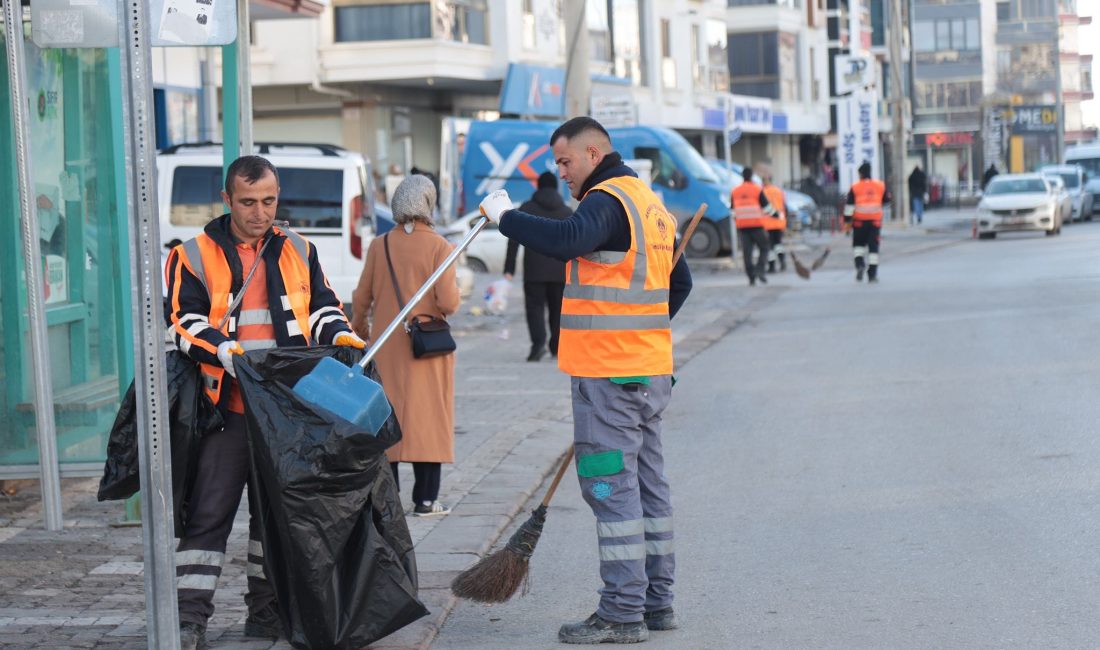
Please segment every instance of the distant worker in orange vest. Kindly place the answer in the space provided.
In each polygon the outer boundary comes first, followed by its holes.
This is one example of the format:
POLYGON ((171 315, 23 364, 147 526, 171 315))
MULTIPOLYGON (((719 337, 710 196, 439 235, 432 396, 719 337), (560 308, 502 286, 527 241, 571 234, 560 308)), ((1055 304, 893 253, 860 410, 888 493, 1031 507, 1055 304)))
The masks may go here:
POLYGON ((786 271, 785 252, 783 242, 785 230, 787 226, 785 203, 783 190, 772 183, 770 176, 764 186, 764 193, 771 205, 776 211, 775 215, 765 219, 765 228, 769 240, 768 263, 768 273, 776 273, 776 262, 778 261, 780 271, 786 271))
POLYGON ((768 237, 765 227, 766 219, 775 215, 775 210, 771 205, 762 187, 752 181, 753 172, 751 167, 744 167, 743 172, 743 183, 731 191, 732 216, 735 220, 743 255, 745 270, 751 286, 755 285, 758 278, 763 283, 767 282, 766 275, 769 246, 768 237), (759 251, 756 261, 753 260, 753 247, 759 251))
POLYGON ((558 634, 560 642, 578 644, 645 642, 651 630, 672 630, 679 626, 672 606, 675 562, 670 487, 664 472, 660 419, 671 397, 673 360, 670 321, 690 293, 692 279, 684 257, 672 266, 677 223, 656 195, 614 151, 607 130, 591 117, 576 117, 562 124, 549 138, 559 174, 579 203, 572 217, 558 221, 514 210, 505 190, 492 191, 481 203, 481 212, 499 224, 500 233, 537 252, 567 262, 560 325, 558 367, 571 377, 576 467, 583 496, 595 515, 602 586, 597 611, 583 621, 562 625, 558 634))
POLYGON ((863 280, 865 267, 869 283, 878 283, 879 247, 884 204, 893 201, 883 181, 871 179, 871 165, 865 161, 858 169, 860 180, 853 184, 847 196, 845 211, 845 223, 851 225, 857 282, 863 280))

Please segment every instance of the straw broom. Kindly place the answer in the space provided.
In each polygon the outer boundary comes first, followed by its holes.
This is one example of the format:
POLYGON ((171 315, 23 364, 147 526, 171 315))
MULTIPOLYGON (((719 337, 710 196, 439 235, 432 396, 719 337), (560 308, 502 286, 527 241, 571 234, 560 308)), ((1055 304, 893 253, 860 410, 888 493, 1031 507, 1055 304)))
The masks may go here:
MULTIPOLYGON (((487 556, 457 576, 451 583, 452 592, 458 597, 484 603, 498 603, 508 601, 522 585, 526 595, 529 575, 529 561, 541 536, 546 519, 548 506, 574 455, 572 444, 560 463, 555 476, 540 504, 512 536, 503 548, 487 556)), ((688 225, 673 258, 673 267, 677 264, 707 207, 704 202, 699 208, 688 225)))

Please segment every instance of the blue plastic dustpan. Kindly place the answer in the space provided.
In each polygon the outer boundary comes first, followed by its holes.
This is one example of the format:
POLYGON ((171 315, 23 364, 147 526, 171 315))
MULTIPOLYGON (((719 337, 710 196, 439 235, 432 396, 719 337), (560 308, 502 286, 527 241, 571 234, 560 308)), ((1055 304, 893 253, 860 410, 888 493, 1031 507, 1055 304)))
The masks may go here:
POLYGON ((292 390, 304 400, 333 413, 374 434, 378 433, 393 412, 381 385, 362 374, 362 368, 357 365, 349 367, 330 357, 324 357, 313 370, 298 381, 292 390))

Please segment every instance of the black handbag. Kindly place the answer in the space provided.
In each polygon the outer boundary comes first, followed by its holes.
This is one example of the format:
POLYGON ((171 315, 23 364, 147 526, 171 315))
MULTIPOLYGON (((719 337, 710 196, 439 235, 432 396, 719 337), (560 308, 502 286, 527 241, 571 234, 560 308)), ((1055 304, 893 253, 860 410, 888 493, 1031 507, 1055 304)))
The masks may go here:
MULTIPOLYGON (((410 336, 414 358, 428 358, 450 354, 456 350, 456 343, 450 331, 449 323, 444 319, 428 314, 418 314, 410 317, 405 324, 405 330, 410 336)), ((386 259, 393 285, 400 308, 404 309, 405 303, 397 280, 390 253, 387 233, 383 237, 386 259)))

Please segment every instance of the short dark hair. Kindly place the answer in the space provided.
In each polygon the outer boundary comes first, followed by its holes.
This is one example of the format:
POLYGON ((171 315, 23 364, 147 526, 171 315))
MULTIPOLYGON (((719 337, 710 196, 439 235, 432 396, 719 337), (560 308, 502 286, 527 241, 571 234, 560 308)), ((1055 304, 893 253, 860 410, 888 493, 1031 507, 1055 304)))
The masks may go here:
POLYGON ((743 168, 742 175, 743 181, 752 181, 753 175, 753 169, 749 165, 743 168))
POLYGON ((226 173, 225 182, 225 193, 232 197, 233 179, 240 177, 250 184, 254 184, 269 171, 274 175, 277 183, 279 182, 279 175, 275 166, 267 159, 256 155, 240 156, 231 163, 226 173))
POLYGON ((537 188, 542 189, 557 189, 558 183, 556 176, 548 171, 540 174, 537 180, 537 188))
POLYGON ((858 172, 861 179, 867 179, 871 178, 872 171, 870 163, 866 161, 862 163, 858 169, 858 172))
POLYGON ((563 137, 570 140, 584 132, 595 131, 601 134, 610 141, 610 136, 606 129, 596 120, 590 117, 584 116, 578 116, 570 119, 559 126, 553 133, 550 138, 550 145, 553 146, 556 141, 563 137))

